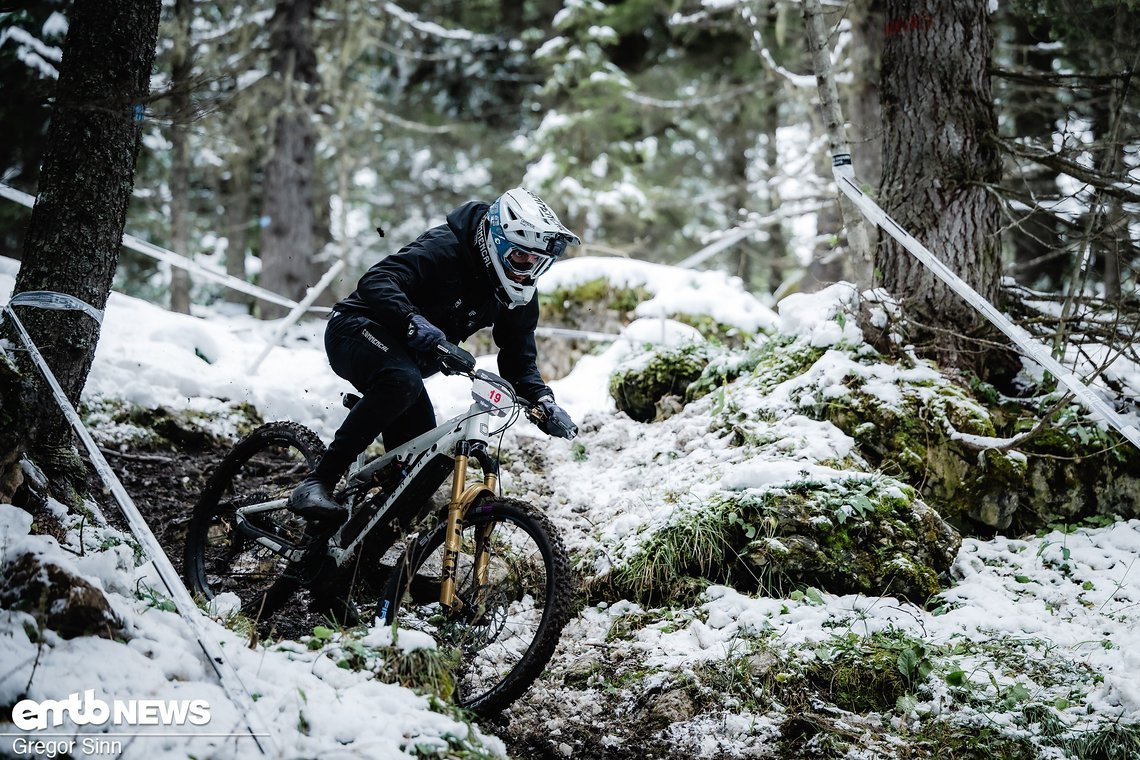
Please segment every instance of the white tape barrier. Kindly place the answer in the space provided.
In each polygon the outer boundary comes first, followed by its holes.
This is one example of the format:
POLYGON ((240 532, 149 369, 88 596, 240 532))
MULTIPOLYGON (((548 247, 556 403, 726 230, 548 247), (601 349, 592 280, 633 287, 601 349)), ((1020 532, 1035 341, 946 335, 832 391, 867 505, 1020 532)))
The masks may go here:
MULTIPOLYGON (((223 652, 221 646, 210 637, 202 618, 203 614, 194 602, 156 538, 89 433, 29 335, 12 308, 13 301, 3 307, 3 311, 10 318, 31 358, 51 389, 57 403, 86 449, 97 472, 117 501, 134 534, 154 566, 182 618, 189 624, 207 659, 217 675, 224 691, 245 721, 249 734, 262 754, 278 754, 274 738, 252 709, 252 700, 236 671, 223 652)), ((73 300, 75 309, 84 311, 94 308, 67 294, 52 294, 59 298, 73 300)))
MULTIPOLYGON (((137 252, 219 283, 234 290, 256 297, 262 300, 292 309, 297 307, 298 303, 292 300, 238 278, 206 268, 188 258, 125 233, 122 237, 122 245, 137 252)), ((0 182, 0 196, 30 208, 35 205, 35 197, 0 182)), ((314 311, 328 312, 328 307, 316 307, 314 311)))
POLYGON ((534 333, 539 336, 552 337, 573 338, 599 342, 612 342, 626 338, 625 336, 600 332, 576 330, 572 329, 537 326, 534 333))
POLYGON ((833 156, 833 175, 841 191, 848 196, 868 219, 889 234, 953 290, 983 315, 1012 341, 1026 355, 1051 373, 1096 417, 1117 430, 1133 444, 1140 448, 1140 430, 1119 414, 1069 369, 1056 360, 1047 347, 1021 330, 948 267, 861 191, 856 182, 850 154, 839 153, 833 156))
POLYGON ((345 263, 343 259, 337 261, 329 269, 317 284, 309 288, 305 296, 280 323, 265 347, 248 369, 248 374, 256 374, 260 365, 274 347, 279 344, 288 328, 297 322, 332 281, 345 268, 345 263))

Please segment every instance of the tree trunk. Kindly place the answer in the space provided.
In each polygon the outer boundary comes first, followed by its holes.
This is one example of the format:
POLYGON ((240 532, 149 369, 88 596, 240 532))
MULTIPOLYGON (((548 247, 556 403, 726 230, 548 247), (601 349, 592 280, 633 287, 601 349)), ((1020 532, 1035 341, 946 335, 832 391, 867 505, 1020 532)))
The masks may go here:
MULTIPOLYGON (((225 256, 225 269, 227 274, 243 280, 247 280, 246 263, 246 255, 250 240, 250 233, 252 221, 250 196, 252 192, 250 161, 244 155, 236 155, 230 163, 230 174, 222 183, 221 193, 225 201, 225 233, 227 240, 225 256)), ((252 304, 252 299, 246 294, 230 288, 224 288, 224 297, 227 302, 239 304, 248 307, 252 304)))
MULTIPOLYGON (((283 89, 279 114, 276 120, 273 147, 265 171, 263 202, 263 216, 267 222, 262 230, 262 287, 299 301, 316 279, 314 227, 316 223, 314 204, 315 145, 316 137, 312 123, 314 98, 310 86, 318 81, 315 56, 309 26, 317 0, 278 0, 271 39, 274 52, 272 67, 283 89)), ((284 307, 264 305, 261 313, 268 317, 284 315, 284 307)))
MULTIPOLYGON (((1032 287, 1051 290, 1061 290, 1073 257, 1064 250, 1068 245, 1060 234, 1052 213, 1030 204, 1011 204, 1010 213, 1015 216, 1006 239, 1012 251, 1012 265, 1009 269, 1020 281, 1032 287)), ((999 92, 1003 105, 1003 114, 1012 124, 1011 134, 1022 139, 1031 138, 1035 144, 1050 145, 1055 125, 1065 115, 1052 95, 1045 96, 1039 88, 1006 83, 1004 96, 999 92)), ((1052 19, 1045 14, 1019 14, 1016 7, 1003 3, 1004 26, 1010 30, 1007 44, 1012 50, 1011 60, 1015 67, 1034 73, 1051 73, 1055 61, 1054 52, 1046 43, 1051 39, 1052 19)), ((1030 197, 1051 198, 1057 194, 1058 173, 1038 170, 1023 172, 1018 181, 1030 197)))
MULTIPOLYGON (((1001 165, 993 138, 997 129, 989 75, 992 41, 985 0, 888 0, 881 83, 884 123, 884 167, 881 194, 886 211, 991 303, 998 300, 1000 279, 999 202, 989 187, 1000 180, 1001 165)), ((974 338, 989 329, 984 319, 893 240, 884 235, 875 260, 886 288, 907 303, 909 317, 918 330, 909 337, 945 364, 984 368, 985 354, 974 338)))
MULTIPOLYGON (((758 212, 763 216, 775 216, 781 205, 778 188, 773 179, 780 174, 777 138, 777 131, 780 124, 780 108, 785 98, 781 78, 769 75, 764 81, 757 96, 760 100, 757 127, 762 143, 759 149, 766 169, 764 175, 768 181, 762 195, 758 199, 758 212)), ((764 273, 766 292, 774 293, 784 285, 784 271, 789 253, 782 220, 774 218, 764 226, 768 234, 766 243, 768 271, 764 273)), ((764 34, 774 52, 782 52, 783 41, 777 31, 781 24, 781 7, 773 0, 764 0, 759 6, 759 18, 766 27, 764 34)))
MULTIPOLYGON (((105 306, 112 283, 133 184, 143 106, 149 91, 160 11, 160 0, 77 0, 72 7, 43 163, 38 198, 25 236, 24 257, 13 292, 48 290, 71 294, 100 310, 105 306)), ((18 377, 4 372, 0 378, 0 406, 7 416, 0 428, 0 466, 9 469, 0 475, 0 483, 13 484, 12 469, 25 449, 48 474, 80 489, 85 475, 72 446, 72 435, 48 388, 24 353, 17 353, 18 377)), ((84 313, 21 308, 19 315, 72 404, 77 403, 91 366, 100 326, 84 313)), ((9 500, 12 494, 0 492, 0 503, 9 500)), ((6 324, 6 335, 12 339, 14 331, 6 324)))
MULTIPOLYGON (((880 57, 883 46, 884 0, 867 0, 862 3, 853 3, 848 6, 851 17, 852 37, 851 64, 854 75, 848 96, 851 125, 849 136, 852 142, 852 157, 857 177, 860 182, 870 187, 878 187, 881 180, 882 160, 882 119, 879 88, 880 74, 880 57)), ((877 227, 868 224, 867 232, 871 251, 877 246, 879 234, 877 227)))
MULTIPOLYGON (((190 184, 191 166, 186 125, 190 118, 190 80, 192 69, 192 0, 175 0, 174 12, 175 20, 171 81, 172 103, 171 149, 170 212, 172 250, 183 256, 189 256, 190 184)), ((191 281, 188 271, 178 267, 171 267, 170 310, 189 315, 191 281)))
MULTIPOLYGON (((842 115, 832 66, 828 30, 819 0, 804 0, 803 7, 806 39, 812 58, 819 94, 822 113, 831 155, 851 152, 842 115)), ((869 225, 855 206, 845 195, 837 191, 839 207, 847 234, 849 252, 848 271, 860 292, 870 287, 872 283, 871 251, 867 229, 869 225)))

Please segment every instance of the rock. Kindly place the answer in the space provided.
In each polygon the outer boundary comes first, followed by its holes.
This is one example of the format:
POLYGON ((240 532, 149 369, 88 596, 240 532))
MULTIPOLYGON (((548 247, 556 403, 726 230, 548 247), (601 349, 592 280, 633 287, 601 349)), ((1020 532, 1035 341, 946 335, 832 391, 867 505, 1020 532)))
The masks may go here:
MULTIPOLYGON (((940 590, 938 576, 948 570, 962 542, 958 533, 910 490, 884 485, 868 490, 866 481, 847 481, 847 492, 829 489, 796 488, 786 495, 774 497, 759 511, 769 520, 776 518, 772 534, 751 540, 742 556, 759 577, 766 577, 770 586, 806 585, 837 594, 856 593, 904 597, 920 605, 940 590)), ((752 513, 748 506, 741 505, 742 514, 752 513)))
POLYGON ((93 635, 105 638, 114 638, 122 636, 122 624, 101 590, 57 564, 45 560, 38 554, 26 553, 7 564, 0 575, 0 607, 28 612, 38 619, 42 626, 54 630, 64 638, 93 635))
POLYGON ((646 708, 645 712, 646 718, 651 724, 663 727, 688 721, 692 719, 696 713, 695 707, 689 695, 683 689, 674 689, 655 697, 646 708))
POLYGON ((595 652, 586 652, 581 656, 574 659, 567 666, 563 675, 563 681, 566 686, 584 688, 592 675, 598 671, 601 665, 601 657, 595 652))
POLYGON ((658 401, 655 406, 656 410, 655 421, 659 421, 667 419, 683 410, 684 406, 683 400, 681 396, 671 394, 665 396, 658 401))
POLYGON ((610 379, 610 391, 618 410, 626 413, 633 419, 643 422, 653 421, 658 415, 658 404, 668 396, 683 397, 690 384, 700 378, 709 360, 708 349, 704 344, 692 344, 679 349, 655 353, 639 366, 618 370, 610 379))
POLYGON ((722 492, 692 514, 664 528, 645 541, 641 548, 616 565, 604 583, 595 583, 616 598, 630 598, 649 604, 664 600, 693 599, 712 581, 745 591, 780 596, 800 586, 841 594, 856 593, 902 597, 921 605, 941 589, 939 577, 948 570, 960 547, 962 537, 906 485, 881 475, 867 475, 836 482, 804 481, 762 491, 722 492))
POLYGON ((962 530, 983 533, 1012 527, 1027 532, 1059 522, 1075 522, 1090 516, 1117 514, 1125 518, 1140 517, 1140 450, 1074 416, 1062 423, 1045 425, 1015 449, 983 448, 969 439, 1003 441, 1037 424, 1036 410, 1027 402, 991 403, 945 377, 919 384, 897 384, 897 398, 884 403, 880 393, 864 390, 862 377, 845 377, 846 393, 819 404, 819 415, 855 439, 860 454, 875 468, 893 473, 921 491, 923 499, 962 530))

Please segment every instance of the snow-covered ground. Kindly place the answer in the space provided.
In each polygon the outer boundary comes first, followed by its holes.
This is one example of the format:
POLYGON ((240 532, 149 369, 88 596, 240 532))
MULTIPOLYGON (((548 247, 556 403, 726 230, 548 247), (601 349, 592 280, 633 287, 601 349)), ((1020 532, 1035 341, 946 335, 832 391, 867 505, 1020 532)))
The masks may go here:
MULTIPOLYGON (((831 466, 853 456, 853 441, 835 427, 796 413, 797 395, 851 369, 843 351, 827 352, 810 372, 761 396, 741 392, 731 400, 742 408, 765 409, 767 448, 745 460, 709 427, 716 398, 708 397, 651 426, 617 415, 607 385, 614 367, 637 358, 645 343, 701 340, 695 330, 667 318, 670 313, 703 313, 746 330, 775 329, 801 336, 820 348, 856 345, 862 340, 853 320, 836 319, 850 293, 844 286, 784 299, 776 316, 724 275, 694 273, 627 260, 577 259, 558 264, 542 284, 549 289, 604 276, 654 292, 622 339, 581 360, 571 374, 551 385, 583 430, 577 441, 548 440, 525 421, 509 432, 504 445, 543 446, 546 462, 542 483, 518 467, 504 472, 504 487, 525 498, 541 499, 577 557, 592 571, 715 491, 768 488, 809 473, 818 478, 853 475, 831 466)), ((862 636, 891 628, 920 638, 958 658, 964 681, 997 691, 1019 682, 1035 700, 1051 703, 1075 726, 1093 715, 1140 721, 1140 568, 1132 568, 1140 549, 1140 522, 1129 522, 1026 540, 965 541, 953 570, 958 583, 943 595, 947 606, 937 614, 893 599, 817 594, 789 599, 748 598, 727 587, 709 588, 699 615, 683 626, 646 627, 633 643, 645 661, 666 667, 724 658, 738 638, 764 633, 791 652, 850 630, 862 636), (1082 664, 1069 683, 1040 682, 994 670, 994 657, 955 642, 1012 642, 1058 664, 1082 664)), ((64 639, 38 630, 28 614, 0 610, 0 706, 23 700, 58 700, 93 689, 100 700, 207 700, 210 724, 179 729, 180 736, 126 736, 117 747, 123 757, 251 757, 257 752, 250 741, 229 735, 245 731, 242 716, 217 684, 186 624, 145 590, 154 575, 110 529, 74 526, 65 543, 32 533, 26 512, 0 504, 0 563, 30 550, 83 576, 106 591, 129 636, 126 644, 97 638, 64 639)), ((120 399, 140 405, 219 412, 238 402, 252 403, 268 419, 294 419, 329 439, 343 415, 338 394, 350 388, 327 368, 318 320, 293 329, 253 375, 248 371, 276 324, 207 312, 189 318, 117 293, 111 297, 85 397, 120 399)), ((497 738, 471 733, 468 726, 407 689, 381 683, 365 672, 337 668, 335 647, 277 646, 250 648, 234 632, 210 623, 251 696, 256 724, 268 727, 276 756, 400 758, 469 743, 492 755, 505 751, 497 738)), ((675 727, 676 740, 698 755, 749 740, 733 721, 675 727)), ((626 603, 586 609, 563 635, 567 651, 603 639, 615 618, 636 606, 626 603)), ((467 407, 468 383, 460 378, 433 377, 427 383, 441 419, 467 407)), ((2 752, 28 757, 16 743, 34 734, 3 725, 2 752)), ((16 264, 0 259, 0 304, 10 295, 16 264)), ((67 722, 40 737, 70 740, 92 730, 67 722)), ((872 379, 887 396, 899 378, 879 364, 872 379)), ((946 706, 937 698, 913 709, 931 715, 946 706)), ((387 631, 379 627, 368 634, 372 643, 388 643, 387 631)), ((115 752, 85 752, 81 744, 75 754, 110 758, 115 752)), ((494 369, 493 356, 479 361, 494 369)))

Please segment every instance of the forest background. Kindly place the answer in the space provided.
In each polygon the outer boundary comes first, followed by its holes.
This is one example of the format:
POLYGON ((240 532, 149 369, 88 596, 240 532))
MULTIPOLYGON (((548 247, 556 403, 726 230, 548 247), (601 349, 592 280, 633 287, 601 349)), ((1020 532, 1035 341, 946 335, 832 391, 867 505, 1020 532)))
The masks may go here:
MULTIPOLYGON (((799 3, 778 0, 466 1, 257 0, 252 2, 164 2, 151 95, 141 114, 143 134, 127 231, 296 299, 338 258, 349 265, 328 298, 347 293, 362 270, 471 197, 486 198, 522 183, 550 199, 585 242, 582 252, 677 263, 721 237, 738 240, 701 266, 726 268, 766 298, 854 276, 830 177, 830 158, 799 3)), ((980 1, 945 3, 850 2, 823 6, 858 177, 873 194, 882 181, 884 133, 880 78, 885 46, 920 30, 937 45, 945 20, 980 12, 993 47, 981 64, 992 85, 992 114, 984 114, 975 152, 992 165, 972 180, 1000 209, 987 234, 1000 249, 1002 272, 1025 286, 1065 296, 1135 296, 1137 123, 1140 99, 1133 82, 1140 11, 1133 2, 1026 0, 988 4, 980 1)), ((8 184, 34 194, 70 3, 50 0, 6 5, 0 19, 0 177, 8 184)), ((189 311, 190 304, 231 298, 273 317, 281 313, 124 250, 114 287, 189 311)), ((977 54, 946 25, 940 48, 888 67, 978 68, 977 54)), ((0 205, 0 251, 19 259, 28 210, 7 202, 0 205)), ((939 102, 977 96, 948 89, 935 94, 939 102)), ((936 152, 928 134, 909 153, 936 152)), ((907 223, 896 202, 887 212, 907 223)))

